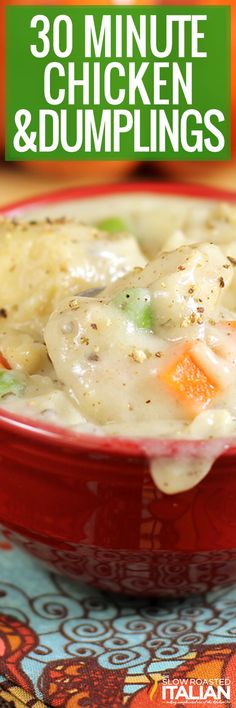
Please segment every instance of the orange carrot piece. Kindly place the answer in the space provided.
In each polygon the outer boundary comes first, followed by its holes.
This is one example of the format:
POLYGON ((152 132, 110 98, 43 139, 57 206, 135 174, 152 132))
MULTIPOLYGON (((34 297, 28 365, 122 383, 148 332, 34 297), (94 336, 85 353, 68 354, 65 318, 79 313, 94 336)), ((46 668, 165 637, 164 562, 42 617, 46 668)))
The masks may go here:
POLYGON ((11 368, 8 362, 2 354, 0 351, 0 368, 4 368, 10 370, 11 368))
POLYGON ((160 378, 183 404, 186 406, 191 414, 197 414, 209 406, 220 389, 218 385, 213 381, 209 377, 199 365, 199 363, 195 360, 193 344, 188 343, 182 351, 178 359, 171 363, 171 365, 160 374, 160 378))

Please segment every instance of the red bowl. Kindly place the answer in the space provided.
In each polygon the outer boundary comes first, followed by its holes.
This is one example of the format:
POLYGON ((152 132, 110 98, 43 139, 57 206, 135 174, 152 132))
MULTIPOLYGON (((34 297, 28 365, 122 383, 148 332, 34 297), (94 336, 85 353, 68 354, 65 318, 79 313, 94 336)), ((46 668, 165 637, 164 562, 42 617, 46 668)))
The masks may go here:
MULTIPOLYGON (((215 441, 132 440, 117 438, 103 438, 86 435, 76 435, 68 431, 11 415, 0 409, 0 522, 6 534, 32 554, 42 560, 52 569, 95 585, 102 589, 137 595, 178 596, 206 591, 236 581, 236 440, 224 440, 224 452, 216 461, 207 477, 197 486, 190 491, 171 496, 164 495, 155 488, 149 473, 149 457, 161 459, 174 457, 179 460, 207 455, 215 448, 215 441)), ((49 204, 94 196, 137 192, 236 201, 236 195, 211 189, 190 186, 150 184, 141 184, 73 189, 29 200, 2 209, 2 214, 27 214, 27 210, 45 204, 45 215, 49 204)))

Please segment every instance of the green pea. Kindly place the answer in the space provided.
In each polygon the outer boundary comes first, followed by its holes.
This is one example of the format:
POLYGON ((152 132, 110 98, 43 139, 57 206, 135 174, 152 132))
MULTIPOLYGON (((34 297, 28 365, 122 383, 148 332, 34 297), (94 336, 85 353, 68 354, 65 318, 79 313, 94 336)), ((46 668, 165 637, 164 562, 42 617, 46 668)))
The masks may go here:
POLYGON ((134 323, 137 327, 149 330, 153 329, 153 315, 151 303, 151 295, 147 288, 130 288, 119 293, 112 301, 114 305, 122 310, 128 319, 134 323))
POLYGON ((127 231, 127 227, 123 220, 121 218, 117 217, 108 217, 99 221, 96 225, 99 230, 106 231, 110 233, 128 232, 127 231))
POLYGON ((13 393, 17 395, 22 395, 26 386, 26 378, 24 374, 20 372, 0 370, 0 398, 8 394, 13 393))

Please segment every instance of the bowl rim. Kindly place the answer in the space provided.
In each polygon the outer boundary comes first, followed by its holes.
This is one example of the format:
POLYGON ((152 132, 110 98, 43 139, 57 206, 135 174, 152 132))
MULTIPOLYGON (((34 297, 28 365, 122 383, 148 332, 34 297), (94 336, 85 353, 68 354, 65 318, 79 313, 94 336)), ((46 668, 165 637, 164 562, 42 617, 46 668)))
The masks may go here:
MULTIPOLYGON (((38 419, 13 414, 0 407, 0 430, 25 438, 30 438, 31 442, 37 442, 62 449, 100 455, 117 455, 121 457, 146 457, 188 455, 195 457, 200 455, 215 454, 216 441, 220 446, 222 455, 232 456, 236 454, 236 437, 222 438, 213 440, 199 439, 192 440, 165 438, 131 438, 120 436, 109 436, 75 432, 70 429, 54 425, 42 423, 38 419)), ((172 197, 182 197, 207 200, 225 200, 236 203, 236 192, 203 185, 171 182, 145 181, 138 182, 126 182, 97 185, 90 185, 64 188, 23 199, 9 204, 0 206, 0 215, 12 218, 16 216, 27 216, 27 208, 51 205, 65 201, 72 202, 77 200, 116 195, 141 193, 172 197)))

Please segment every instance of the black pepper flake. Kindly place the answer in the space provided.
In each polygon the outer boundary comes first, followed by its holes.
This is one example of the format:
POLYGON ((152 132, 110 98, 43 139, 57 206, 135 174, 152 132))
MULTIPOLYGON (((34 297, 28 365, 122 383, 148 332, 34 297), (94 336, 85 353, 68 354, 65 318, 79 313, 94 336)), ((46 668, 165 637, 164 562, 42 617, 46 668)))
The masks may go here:
POLYGON ((151 403, 151 399, 149 399, 144 402, 147 404, 151 403))
POLYGON ((87 337, 83 336, 81 336, 80 340, 82 344, 88 345, 89 343, 89 339, 87 337))
POLYGON ((68 219, 64 216, 60 217, 59 217, 55 219, 55 223, 60 225, 61 224, 69 223, 70 220, 68 219))
POLYGON ((227 257, 228 259, 232 265, 236 265, 236 259, 232 257, 228 256, 227 257))
POLYGON ((219 279, 219 282, 220 288, 224 288, 225 287, 225 283, 223 278, 222 275, 219 279))
POLYGON ((177 268, 178 271, 183 271, 187 268, 185 266, 181 265, 180 264, 177 268))
POLYGON ((7 318, 7 312, 5 308, 0 308, 0 317, 5 318, 7 318))
POLYGON ((95 353, 91 353, 88 357, 88 361, 95 362, 99 361, 99 356, 95 353))
POLYGON ((91 325, 90 325, 92 329, 97 330, 98 328, 97 329, 97 324, 95 323, 91 323, 91 325))

